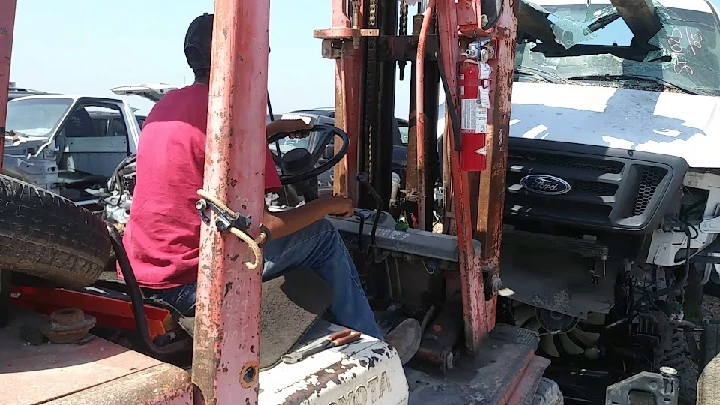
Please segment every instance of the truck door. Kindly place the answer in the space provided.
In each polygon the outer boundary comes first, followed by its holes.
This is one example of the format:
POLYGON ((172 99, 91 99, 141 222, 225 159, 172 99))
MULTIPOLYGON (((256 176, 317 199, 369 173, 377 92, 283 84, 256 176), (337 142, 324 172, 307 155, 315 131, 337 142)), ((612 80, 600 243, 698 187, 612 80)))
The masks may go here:
POLYGON ((135 117, 126 117, 126 111, 118 101, 87 98, 78 101, 63 123, 59 132, 62 142, 60 142, 61 154, 59 170, 69 172, 77 172, 109 178, 117 166, 131 151, 129 145, 129 134, 127 122, 135 117), (91 116, 100 114, 113 117, 108 123, 106 131, 99 131, 91 116))

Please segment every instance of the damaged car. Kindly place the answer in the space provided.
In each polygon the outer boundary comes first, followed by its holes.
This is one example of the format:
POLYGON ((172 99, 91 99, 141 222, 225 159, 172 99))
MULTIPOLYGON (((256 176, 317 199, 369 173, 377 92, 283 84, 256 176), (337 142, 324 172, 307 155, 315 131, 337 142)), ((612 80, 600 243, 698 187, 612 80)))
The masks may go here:
MULTIPOLYGON (((712 344, 697 344, 693 332, 702 323, 698 301, 704 283, 717 276, 720 223, 720 160, 714 155, 720 146, 720 24, 716 7, 706 0, 614 1, 537 0, 520 2, 508 160, 501 264, 503 285, 515 292, 498 314, 502 320, 536 331, 541 337, 540 352, 554 361, 548 375, 560 384, 566 397, 586 401, 604 398, 604 387, 643 370, 659 371, 660 367, 673 367, 679 375, 681 401, 695 404, 698 370, 718 352, 712 344)), ((717 326, 706 326, 702 342, 717 340, 717 326)))

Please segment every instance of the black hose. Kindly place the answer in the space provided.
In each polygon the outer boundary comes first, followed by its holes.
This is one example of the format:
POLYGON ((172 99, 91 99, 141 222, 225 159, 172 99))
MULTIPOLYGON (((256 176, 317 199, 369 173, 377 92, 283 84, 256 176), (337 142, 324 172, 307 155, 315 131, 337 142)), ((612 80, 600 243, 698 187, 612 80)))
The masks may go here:
POLYGON ((117 229, 112 225, 108 223, 107 228, 110 234, 112 246, 125 282, 128 288, 128 295, 130 296, 133 314, 138 332, 139 332, 143 343, 151 354, 155 356, 163 356, 186 351, 191 347, 188 340, 177 341, 164 346, 158 346, 154 344, 149 334, 143 296, 134 274, 126 252, 122 243, 122 239, 117 229))
MULTIPOLYGON (((443 66, 440 41, 440 35, 438 31, 438 51, 437 53, 439 62, 438 65, 440 77, 446 97, 446 112, 450 118, 452 135, 454 140, 454 149, 457 153, 461 151, 460 119, 457 115, 457 111, 455 108, 454 101, 451 94, 447 76, 443 66)), ((440 154, 442 155, 442 150, 440 154)))

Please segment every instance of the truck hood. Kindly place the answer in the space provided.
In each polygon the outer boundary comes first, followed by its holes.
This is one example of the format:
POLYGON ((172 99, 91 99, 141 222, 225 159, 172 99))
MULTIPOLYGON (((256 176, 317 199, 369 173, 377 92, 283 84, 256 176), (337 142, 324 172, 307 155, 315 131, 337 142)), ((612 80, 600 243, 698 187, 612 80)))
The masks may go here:
POLYGON ((143 97, 153 102, 157 102, 169 91, 177 89, 176 87, 165 84, 142 84, 138 85, 117 87, 110 90, 115 94, 125 96, 134 95, 143 97))
POLYGON ((692 168, 720 168, 720 160, 716 154, 720 147, 720 98, 716 97, 664 92, 656 92, 595 86, 542 83, 517 83, 512 86, 512 108, 510 136, 518 138, 541 139, 545 141, 572 143, 655 153, 683 157, 692 168))

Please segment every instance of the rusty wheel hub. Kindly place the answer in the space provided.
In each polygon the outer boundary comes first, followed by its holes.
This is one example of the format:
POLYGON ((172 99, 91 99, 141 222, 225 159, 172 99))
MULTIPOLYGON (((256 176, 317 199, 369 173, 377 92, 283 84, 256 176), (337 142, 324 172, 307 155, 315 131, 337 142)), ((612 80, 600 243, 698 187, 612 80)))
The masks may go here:
POLYGON ((55 311, 50 315, 50 326, 44 332, 50 341, 57 344, 67 344, 76 343, 81 341, 88 336, 89 332, 96 324, 96 319, 89 315, 84 314, 82 310, 75 308, 68 308, 55 311))

